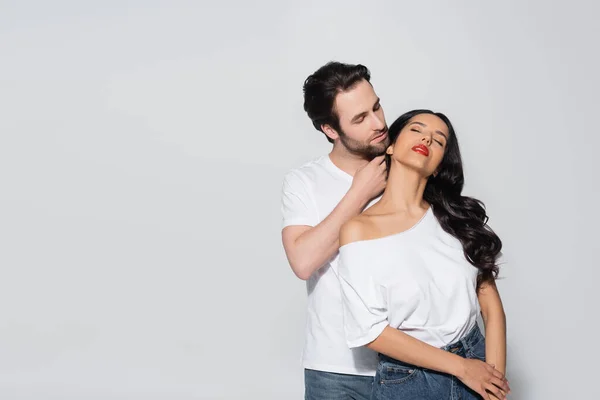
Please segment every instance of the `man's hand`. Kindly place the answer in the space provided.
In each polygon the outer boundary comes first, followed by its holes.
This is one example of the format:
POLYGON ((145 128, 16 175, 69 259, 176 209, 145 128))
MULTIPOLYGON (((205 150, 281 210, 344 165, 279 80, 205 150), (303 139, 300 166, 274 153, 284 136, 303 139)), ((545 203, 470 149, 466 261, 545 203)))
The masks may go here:
POLYGON ((386 183, 386 168, 385 157, 384 155, 376 157, 363 167, 357 170, 354 176, 350 191, 354 193, 366 205, 371 200, 381 194, 385 187, 386 183))

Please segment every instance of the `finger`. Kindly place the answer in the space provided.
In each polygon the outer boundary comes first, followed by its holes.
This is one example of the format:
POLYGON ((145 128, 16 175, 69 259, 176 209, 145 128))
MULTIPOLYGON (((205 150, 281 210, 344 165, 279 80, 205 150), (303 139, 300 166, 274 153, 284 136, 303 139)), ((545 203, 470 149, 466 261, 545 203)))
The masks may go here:
POLYGON ((489 394, 485 389, 481 388, 481 389, 476 392, 484 399, 491 400, 492 400, 489 394))
POLYGON ((496 369, 494 364, 488 364, 489 368, 490 366, 494 372, 494 375, 500 378, 501 379, 505 379, 505 376, 501 372, 496 369))
POLYGON ((486 390, 491 393, 495 396, 500 399, 504 399, 505 397, 501 390, 497 387, 491 384, 487 384, 486 386, 486 390))
POLYGON ((498 390, 499 392, 500 393, 493 395, 499 399, 506 399, 506 395, 507 395, 506 391, 503 390, 499 388, 498 390))
POLYGON ((496 386, 502 390, 506 392, 510 389, 509 388, 505 381, 500 379, 494 378, 492 378, 489 382, 496 386))
POLYGON ((506 397, 502 396, 504 397, 498 397, 492 394, 489 394, 490 398, 493 400, 506 400, 506 397))
POLYGON ((492 373, 494 376, 495 377, 499 379, 504 380, 505 378, 504 374, 503 374, 499 371, 495 369, 493 369, 492 373))
POLYGON ((370 161, 373 162, 374 164, 378 164, 381 163, 385 160, 385 156, 384 155, 380 155, 380 156, 375 157, 370 161))
POLYGON ((491 376, 493 377, 490 377, 489 382, 503 389, 504 390, 508 390, 508 385, 505 379, 502 378, 502 379, 495 376, 491 376))

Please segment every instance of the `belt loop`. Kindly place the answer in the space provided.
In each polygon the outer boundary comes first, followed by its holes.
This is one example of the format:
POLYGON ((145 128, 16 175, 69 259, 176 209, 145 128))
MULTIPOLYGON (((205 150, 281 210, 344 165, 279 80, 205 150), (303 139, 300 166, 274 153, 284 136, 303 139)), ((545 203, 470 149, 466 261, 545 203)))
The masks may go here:
POLYGON ((467 340, 469 337, 469 335, 466 335, 466 336, 460 339, 461 344, 464 351, 467 351, 469 347, 467 340))
POLYGON ((471 342, 473 338, 476 334, 479 329, 479 328, 476 322, 476 324, 462 339, 461 337, 461 342, 466 352, 471 346, 471 342))

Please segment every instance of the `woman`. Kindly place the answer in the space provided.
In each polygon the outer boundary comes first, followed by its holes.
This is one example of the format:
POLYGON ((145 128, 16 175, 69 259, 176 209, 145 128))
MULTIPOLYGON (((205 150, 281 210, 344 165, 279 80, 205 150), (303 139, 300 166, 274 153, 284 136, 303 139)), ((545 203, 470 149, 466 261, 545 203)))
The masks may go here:
POLYGON ((349 347, 367 346, 381 355, 373 389, 373 399, 503 399, 510 390, 504 375, 506 354, 505 319, 502 304, 494 282, 498 274, 497 258, 502 247, 501 240, 486 224, 488 218, 480 201, 461 195, 464 181, 460 152, 453 127, 445 115, 427 110, 415 110, 402 115, 389 127, 390 145, 386 152, 388 175, 387 185, 380 201, 344 225, 340 232, 340 255, 339 274, 342 291, 346 335, 349 347), (480 333, 476 320, 481 311, 485 325, 486 339, 480 333))

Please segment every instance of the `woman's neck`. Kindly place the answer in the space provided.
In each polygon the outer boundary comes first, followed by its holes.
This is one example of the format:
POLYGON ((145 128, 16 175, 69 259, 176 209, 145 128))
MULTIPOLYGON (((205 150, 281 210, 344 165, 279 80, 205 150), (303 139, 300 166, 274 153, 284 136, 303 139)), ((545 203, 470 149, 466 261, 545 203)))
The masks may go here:
POLYGON ((390 212, 396 212, 405 211, 412 212, 424 209, 429 206, 423 198, 423 194, 427 183, 427 178, 425 178, 417 171, 396 163, 391 167, 387 182, 386 187, 379 203, 381 207, 390 212))

